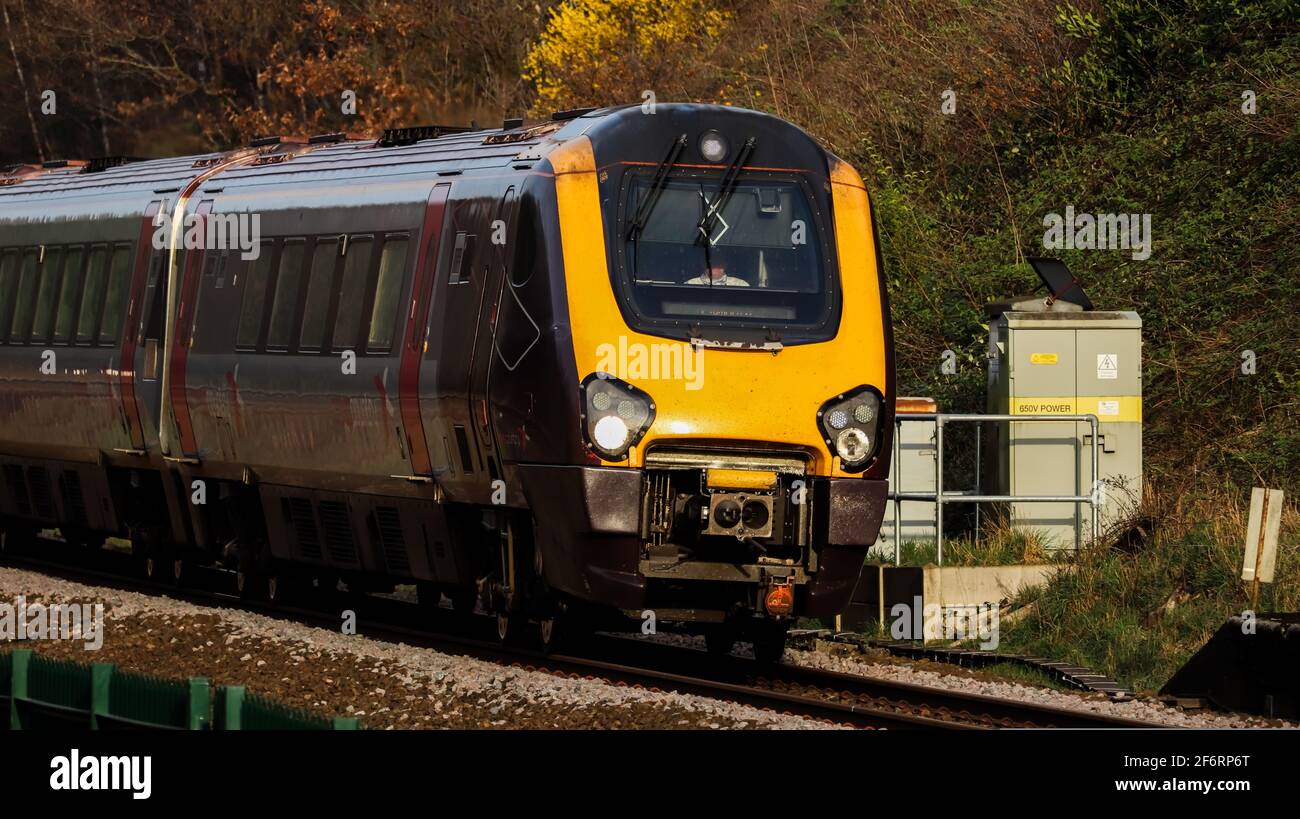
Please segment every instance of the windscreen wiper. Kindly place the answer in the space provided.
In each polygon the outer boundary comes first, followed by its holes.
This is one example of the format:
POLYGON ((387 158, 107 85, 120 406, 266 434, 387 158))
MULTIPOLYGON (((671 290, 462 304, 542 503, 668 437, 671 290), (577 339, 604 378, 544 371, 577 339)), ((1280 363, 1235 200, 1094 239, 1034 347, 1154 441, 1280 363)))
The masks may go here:
POLYGON ((640 203, 628 229, 627 240, 636 240, 644 228, 666 184, 671 168, 688 142, 687 134, 683 133, 675 139, 663 161, 657 167, 648 194, 640 203))
POLYGON ((734 160, 724 173, 718 196, 707 207, 697 227, 700 235, 704 238, 706 249, 712 244, 710 238, 717 220, 735 189, 742 167, 752 153, 756 140, 752 136, 747 138, 734 160))

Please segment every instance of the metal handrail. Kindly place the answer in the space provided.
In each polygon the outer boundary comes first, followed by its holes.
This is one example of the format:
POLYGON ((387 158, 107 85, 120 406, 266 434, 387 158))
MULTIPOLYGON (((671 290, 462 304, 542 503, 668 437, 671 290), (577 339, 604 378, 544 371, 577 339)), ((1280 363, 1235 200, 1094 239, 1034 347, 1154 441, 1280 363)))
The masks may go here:
MULTIPOLYGON (((886 498, 894 502, 894 554, 895 566, 901 563, 901 501, 931 501, 935 504, 937 564, 943 566, 943 506, 950 501, 975 503, 1012 501, 1017 502, 1068 502, 1089 504, 1093 537, 1097 537, 1099 517, 1096 491, 1099 478, 1098 444, 1099 420, 1095 414, 1047 415, 926 413, 895 414, 894 457, 894 477, 898 486, 902 485, 901 428, 903 423, 934 421, 935 425, 935 492, 900 492, 891 486, 886 498), (989 422, 1088 422, 1091 428, 1090 440, 1093 494, 1087 495, 993 495, 980 493, 980 430, 976 431, 976 487, 974 491, 945 491, 943 487, 943 440, 945 424, 952 422, 989 422)), ((1082 538, 1076 525, 1076 546, 1082 538)), ((1076 458, 1075 471, 1077 475, 1079 464, 1076 458)))

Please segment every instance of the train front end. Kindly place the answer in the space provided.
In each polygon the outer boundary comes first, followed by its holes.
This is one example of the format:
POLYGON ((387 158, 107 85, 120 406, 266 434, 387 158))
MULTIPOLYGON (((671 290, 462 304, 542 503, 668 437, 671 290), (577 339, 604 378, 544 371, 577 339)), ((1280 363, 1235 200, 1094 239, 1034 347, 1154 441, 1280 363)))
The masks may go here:
POLYGON ((847 605, 884 513, 893 423, 894 378, 888 309, 868 196, 859 175, 791 124, 767 115, 717 106, 659 105, 655 110, 632 106, 601 117, 551 154, 584 464, 560 479, 532 477, 530 493, 555 495, 537 522, 548 583, 591 602, 609 603, 636 619, 695 623, 707 632, 738 637, 779 634, 798 616, 831 618, 847 605))

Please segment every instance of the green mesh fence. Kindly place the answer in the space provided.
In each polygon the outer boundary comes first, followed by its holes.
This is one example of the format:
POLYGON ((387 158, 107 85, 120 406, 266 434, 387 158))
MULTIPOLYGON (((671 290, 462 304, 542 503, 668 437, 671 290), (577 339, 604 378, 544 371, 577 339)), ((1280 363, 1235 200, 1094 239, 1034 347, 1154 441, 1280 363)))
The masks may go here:
POLYGON ((216 701, 216 727, 226 730, 354 730, 360 728, 358 720, 351 718, 331 718, 319 716, 302 709, 278 703, 259 695, 249 693, 239 686, 231 686, 218 689, 216 701))
POLYGON ((213 726, 233 730, 331 730, 360 728, 357 719, 324 717, 247 692, 240 686, 219 688, 213 699, 207 679, 169 680, 147 675, 122 672, 108 664, 86 665, 36 656, 28 649, 0 653, 0 729, 205 729, 213 726))
MULTIPOLYGON (((20 680, 16 673, 13 678, 13 728, 48 730, 87 728, 90 724, 92 697, 92 671, 90 667, 66 661, 48 658, 28 653, 29 659, 25 666, 25 680, 20 680)), ((15 660, 17 664, 23 665, 21 653, 15 660)))
POLYGON ((90 666, 33 655, 29 667, 27 693, 28 698, 46 704, 83 711, 89 713, 92 699, 91 688, 92 670, 90 666))
POLYGON ((185 681, 168 680, 146 675, 115 672, 110 676, 107 712, 97 714, 97 728, 128 728, 139 727, 185 729, 200 729, 209 725, 209 687, 206 679, 196 678, 185 681))

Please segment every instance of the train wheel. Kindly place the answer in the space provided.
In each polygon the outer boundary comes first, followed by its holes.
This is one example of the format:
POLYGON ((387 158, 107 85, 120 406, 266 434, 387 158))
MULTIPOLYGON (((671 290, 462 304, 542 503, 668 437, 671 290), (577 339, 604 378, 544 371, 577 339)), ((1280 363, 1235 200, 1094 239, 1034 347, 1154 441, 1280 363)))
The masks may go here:
POLYGON ((133 532, 131 538, 132 555, 142 569, 147 581, 161 585, 170 585, 175 582, 173 561, 181 557, 161 534, 155 531, 141 529, 133 532))
POLYGON ((581 606, 575 606, 563 600, 552 601, 547 607, 546 614, 539 620, 542 652, 547 655, 559 651, 571 651, 581 647, 592 632, 592 623, 581 606))
POLYGON ((570 652, 580 649, 591 633, 589 623, 572 610, 563 609, 539 621, 542 654, 548 655, 559 652, 570 652))
MULTIPOLYGON (((239 543, 237 549, 238 558, 237 563, 236 584, 240 598, 248 600, 264 600, 268 598, 269 587, 268 580, 277 573, 276 563, 271 557, 268 547, 263 543, 252 541, 239 543)), ((276 577, 277 594, 281 594, 282 577, 276 577)))
POLYGON ((265 578, 265 590, 267 599, 274 605, 284 605, 293 602, 303 587, 300 577, 290 564, 276 564, 267 574, 265 578))
POLYGON ((267 576, 261 572, 254 570, 247 570, 241 569, 236 572, 236 587, 239 598, 246 600, 260 600, 266 598, 268 589, 267 576))
POLYGON ((760 664, 769 665, 781 662, 785 649, 788 627, 787 623, 769 620, 765 620, 755 625, 752 635, 752 641, 755 660, 760 664))
POLYGON ((503 645, 517 644, 521 639, 527 623, 526 618, 518 614, 497 613, 497 632, 498 638, 503 645))
POLYGON ((572 612, 564 608, 563 604, 556 604, 550 607, 550 611, 539 623, 541 648, 544 655, 549 655, 571 647, 577 640, 580 633, 580 625, 572 612))
POLYGON ((192 572, 190 562, 177 554, 172 561, 172 581, 175 585, 180 586, 188 585, 192 578, 192 572))
POLYGON ((541 620, 539 624, 541 637, 541 645, 544 654, 552 654, 561 643, 557 620, 560 619, 555 614, 545 619, 541 620))
POLYGON ((145 574, 148 581, 161 585, 172 585, 175 581, 173 566, 180 557, 174 557, 170 548, 166 544, 156 543, 148 551, 145 558, 145 574))

